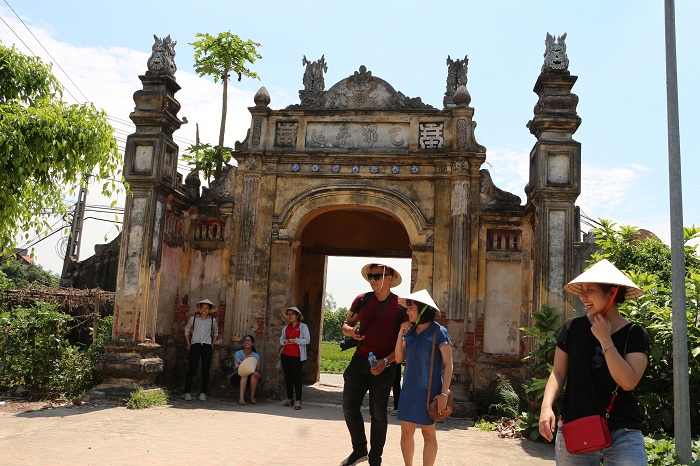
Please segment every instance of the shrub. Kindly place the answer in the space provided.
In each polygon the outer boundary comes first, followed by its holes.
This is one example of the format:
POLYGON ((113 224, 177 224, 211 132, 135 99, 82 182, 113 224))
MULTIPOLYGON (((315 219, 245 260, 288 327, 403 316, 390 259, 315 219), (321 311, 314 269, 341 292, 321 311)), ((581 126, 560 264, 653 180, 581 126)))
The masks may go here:
MULTIPOLYGON (((675 445, 674 440, 645 438, 645 448, 647 456, 648 466, 671 466, 679 464, 675 450, 675 445)), ((692 461, 691 466, 700 466, 700 439, 692 442, 691 446, 692 452, 692 461)))
POLYGON ((560 324, 561 315, 556 312, 556 308, 543 305, 541 311, 532 313, 533 325, 530 327, 521 327, 524 338, 530 338, 535 340, 534 345, 529 354, 525 359, 529 360, 532 378, 522 386, 532 402, 541 402, 547 381, 552 368, 556 346, 556 341, 560 324))
POLYGON ((497 402, 491 405, 489 409, 490 414, 500 417, 505 417, 511 419, 517 419, 521 413, 521 400, 519 395, 514 389, 512 385, 505 375, 501 374, 497 374, 496 399, 497 402))
POLYGON ((104 342, 111 337, 112 317, 101 320, 96 343, 87 348, 70 344, 67 337, 73 318, 56 310, 58 306, 39 302, 30 308, 16 308, 11 311, 0 313, 0 387, 10 390, 26 388, 36 393, 69 397, 82 395, 99 381, 94 369, 95 363, 104 352, 104 342))

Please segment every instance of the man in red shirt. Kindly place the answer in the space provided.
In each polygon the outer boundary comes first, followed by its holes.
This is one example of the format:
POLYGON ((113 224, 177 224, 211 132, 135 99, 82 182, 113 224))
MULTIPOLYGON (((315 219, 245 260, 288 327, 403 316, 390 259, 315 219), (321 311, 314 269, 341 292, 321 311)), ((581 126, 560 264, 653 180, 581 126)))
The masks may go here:
POLYGON ((365 265, 361 272, 372 288, 366 299, 364 293, 356 297, 349 313, 342 327, 343 334, 357 340, 357 347, 351 361, 344 373, 343 404, 344 417, 351 437, 353 452, 341 462, 341 466, 352 466, 369 459, 370 466, 377 466, 381 464, 388 423, 387 412, 388 401, 393 382, 395 369, 394 358, 394 348, 400 323, 403 319, 397 296, 391 293, 390 289, 399 285, 402 280, 399 273, 387 265, 374 263, 365 265), (363 416, 360 410, 364 397, 369 390, 370 396, 370 414, 371 418, 370 449, 368 452, 363 416), (370 351, 377 357, 377 364, 371 368, 368 359, 370 351))

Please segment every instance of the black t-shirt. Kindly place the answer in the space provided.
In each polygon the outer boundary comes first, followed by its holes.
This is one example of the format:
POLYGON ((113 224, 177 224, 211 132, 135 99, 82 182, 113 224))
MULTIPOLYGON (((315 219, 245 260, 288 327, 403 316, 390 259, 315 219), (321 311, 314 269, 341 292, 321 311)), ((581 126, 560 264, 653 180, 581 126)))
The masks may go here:
MULTIPOLYGON (((610 402, 611 396, 616 384, 609 371, 602 354, 602 367, 595 369, 592 360, 600 344, 591 331, 592 326, 587 316, 568 319, 560 330, 557 340, 557 346, 568 355, 567 380, 564 394, 562 418, 566 421, 571 421, 588 415, 603 414, 610 402)), ((631 392, 618 387, 618 394, 609 418, 610 430, 625 428, 642 430, 642 416, 636 399, 631 392)), ((645 329, 635 324, 630 323, 611 335, 613 343, 620 354, 637 352, 650 353, 649 337, 645 329), (625 352, 625 341, 627 341, 627 347, 625 352)))

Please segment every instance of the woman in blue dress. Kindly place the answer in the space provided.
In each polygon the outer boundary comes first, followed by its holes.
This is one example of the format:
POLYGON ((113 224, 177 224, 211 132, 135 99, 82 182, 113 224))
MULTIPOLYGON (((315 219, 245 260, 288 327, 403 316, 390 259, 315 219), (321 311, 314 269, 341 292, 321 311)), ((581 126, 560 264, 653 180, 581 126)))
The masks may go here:
POLYGON ((406 306, 409 321, 401 325, 395 348, 395 357, 397 362, 406 360, 400 404, 397 415, 401 428, 401 448, 405 465, 412 466, 415 448, 414 439, 416 425, 420 426, 424 441, 423 454, 423 465, 434 465, 438 448, 434 421, 428 416, 427 403, 428 380, 430 372, 430 361, 434 335, 436 339, 436 349, 434 359, 430 399, 437 399, 439 411, 445 410, 447 403, 447 393, 450 386, 453 370, 453 362, 450 338, 447 329, 434 321, 440 310, 426 290, 420 290, 399 300, 406 306))

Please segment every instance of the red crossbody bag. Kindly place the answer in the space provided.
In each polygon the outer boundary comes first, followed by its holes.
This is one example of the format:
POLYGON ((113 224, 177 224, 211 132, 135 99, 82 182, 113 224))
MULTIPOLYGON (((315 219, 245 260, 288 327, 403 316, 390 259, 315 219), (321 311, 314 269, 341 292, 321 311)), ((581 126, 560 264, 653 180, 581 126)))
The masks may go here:
MULTIPOLYGON (((604 415, 593 415, 587 416, 565 423, 560 415, 559 418, 562 422, 562 432, 564 436, 566 446, 568 453, 579 454, 599 450, 606 448, 612 445, 611 437, 608 424, 608 419, 616 398, 619 386, 618 384, 612 394, 609 405, 606 409, 604 415)), ((626 353, 627 344, 630 334, 635 324, 634 323, 628 332, 622 356, 626 353)))

